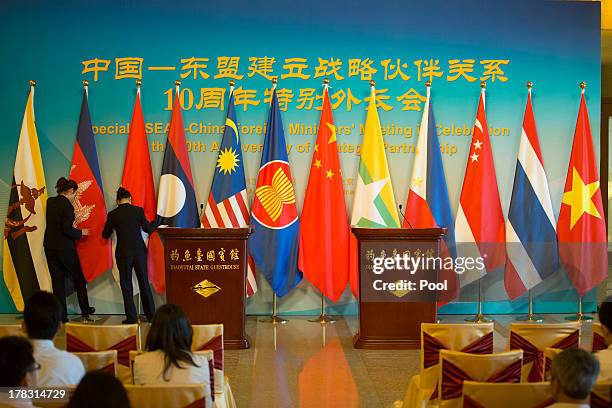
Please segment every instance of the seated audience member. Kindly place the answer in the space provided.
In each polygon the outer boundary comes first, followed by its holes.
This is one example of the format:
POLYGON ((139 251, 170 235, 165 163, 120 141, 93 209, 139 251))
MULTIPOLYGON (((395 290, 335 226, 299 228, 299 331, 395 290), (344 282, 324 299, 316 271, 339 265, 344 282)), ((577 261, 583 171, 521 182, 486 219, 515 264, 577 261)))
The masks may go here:
POLYGON ((35 359, 41 366, 38 376, 38 386, 47 386, 77 385, 85 373, 84 366, 79 358, 72 354, 56 348, 52 341, 60 325, 62 318, 62 305, 55 295, 48 292, 40 291, 33 294, 27 302, 24 309, 24 319, 23 323, 24 329, 33 346, 35 359))
POLYGON ((551 363, 551 393, 555 403, 549 407, 560 408, 568 408, 572 407, 581 408, 588 408, 590 392, 596 381, 599 370, 599 364, 594 355, 584 350, 576 348, 563 350, 551 363))
POLYGON ((91 408, 131 408, 126 390, 118 379, 111 374, 100 371, 93 371, 88 373, 84 376, 71 397, 67 407, 70 408, 80 408, 84 407, 91 408))
MULTIPOLYGON (((0 338, 0 387, 33 387, 37 385, 36 377, 36 373, 40 367, 34 359, 32 346, 28 340, 23 337, 10 336, 0 338)), ((33 405, 29 399, 11 399, 8 390, 3 390, 0 394, 0 407, 32 407, 33 405)))
POLYGON ((597 381, 602 381, 607 382, 612 381, 612 297, 607 297, 599 308, 599 320, 603 328, 604 340, 608 348, 595 353, 600 363, 600 373, 597 381))
POLYGON ((133 365, 134 379, 134 384, 165 384, 169 383, 182 384, 198 383, 204 386, 208 406, 212 405, 209 368, 207 359, 203 356, 191 353, 193 330, 185 313, 176 305, 167 304, 160 307, 153 316, 145 347, 147 352, 136 357, 133 365))

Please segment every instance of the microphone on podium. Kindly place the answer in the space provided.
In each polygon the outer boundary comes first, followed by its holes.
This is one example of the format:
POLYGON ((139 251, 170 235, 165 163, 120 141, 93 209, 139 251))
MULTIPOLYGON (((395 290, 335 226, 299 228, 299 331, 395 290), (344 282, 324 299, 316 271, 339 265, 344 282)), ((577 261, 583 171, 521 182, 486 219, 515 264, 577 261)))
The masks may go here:
POLYGON ((402 224, 403 226, 403 221, 407 221, 405 222, 407 223, 409 228, 413 228, 411 224, 407 218, 405 212, 402 211, 403 206, 401 205, 403 204, 399 204, 398 209, 399 207, 399 211, 402 216, 402 224))

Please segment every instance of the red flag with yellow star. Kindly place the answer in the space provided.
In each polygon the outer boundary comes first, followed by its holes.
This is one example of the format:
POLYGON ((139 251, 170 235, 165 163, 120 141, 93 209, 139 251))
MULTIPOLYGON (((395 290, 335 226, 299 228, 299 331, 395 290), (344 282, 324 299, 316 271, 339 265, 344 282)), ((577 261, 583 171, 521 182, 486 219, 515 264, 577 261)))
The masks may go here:
POLYGON ((585 99, 584 90, 581 99, 571 154, 557 227, 560 259, 568 275, 572 281, 579 295, 582 296, 606 279, 608 272, 606 227, 605 222, 596 160, 585 99))
POLYGON ((325 86, 322 111, 301 218, 300 241, 298 266, 306 278, 331 300, 337 301, 342 294, 348 282, 349 272, 349 228, 336 137, 336 132, 327 87, 325 86))

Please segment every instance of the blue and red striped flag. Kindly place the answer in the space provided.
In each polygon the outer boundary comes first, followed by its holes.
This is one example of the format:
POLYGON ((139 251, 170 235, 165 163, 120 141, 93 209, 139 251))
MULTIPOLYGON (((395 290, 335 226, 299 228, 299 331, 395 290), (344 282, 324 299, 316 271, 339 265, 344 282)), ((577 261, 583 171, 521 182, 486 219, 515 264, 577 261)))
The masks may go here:
POLYGON ((75 212, 75 227, 81 229, 89 229, 89 235, 83 237, 77 241, 77 250, 84 275, 88 283, 112 267, 111 242, 102 238, 102 232, 106 219, 106 209, 103 191, 103 187, 88 105, 88 93, 85 86, 77 134, 70 173, 70 178, 77 182, 78 188, 73 204, 75 212))
POLYGON ((281 297, 290 292, 302 280, 302 274, 298 269, 299 223, 295 196, 278 102, 276 91, 274 88, 258 178, 251 216, 251 220, 254 230, 249 240, 249 249, 257 267, 262 272, 276 294, 281 297))
POLYGON ((532 288, 559 269, 555 221, 549 190, 532 107, 531 90, 529 89, 519 148, 513 189, 506 226, 507 255, 504 281, 506 290, 510 299, 514 299, 532 288))
MULTIPOLYGON (((173 227, 195 228, 200 226, 194 185, 187 148, 184 128, 178 94, 179 90, 177 85, 173 104, 173 108, 167 140, 164 152, 164 157, 158 189, 157 204, 157 224, 173 227)), ((163 247, 158 233, 154 232, 149 239, 148 250, 148 270, 149 280, 157 293, 164 293, 166 288, 164 268, 163 247)))
MULTIPOLYGON (((233 91, 228 102, 227 114, 222 141, 219 151, 211 188, 204 213, 202 217, 202 227, 209 228, 232 228, 247 227, 249 223, 249 214, 242 148, 238 131, 233 91)), ((255 278, 255 266, 252 257, 248 255, 247 286, 247 296, 253 295, 257 290, 257 284, 255 278)))

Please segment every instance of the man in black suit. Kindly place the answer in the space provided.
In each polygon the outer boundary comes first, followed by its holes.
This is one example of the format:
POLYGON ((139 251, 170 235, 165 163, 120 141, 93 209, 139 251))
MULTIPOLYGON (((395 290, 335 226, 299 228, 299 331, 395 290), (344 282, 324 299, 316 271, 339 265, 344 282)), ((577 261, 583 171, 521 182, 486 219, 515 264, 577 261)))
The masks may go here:
POLYGON ((133 298, 132 275, 132 268, 134 268, 138 282, 145 314, 150 322, 155 311, 155 307, 147 275, 147 249, 143 239, 141 231, 151 234, 157 226, 148 222, 141 207, 131 205, 131 195, 129 191, 120 186, 116 196, 118 207, 108 214, 107 220, 102 234, 105 239, 109 238, 114 230, 117 235, 117 241, 115 257, 120 276, 120 285, 122 292, 126 317, 123 324, 129 324, 137 322, 137 314, 133 298))
POLYGON ((73 279, 82 316, 86 318, 95 312, 95 308, 90 307, 87 292, 87 282, 82 271, 78 254, 76 248, 76 240, 89 234, 88 230, 74 228, 75 214, 72 203, 79 187, 76 182, 63 177, 58 180, 56 187, 58 196, 48 198, 46 206, 46 227, 43 244, 52 282, 53 292, 60 301, 62 306, 62 320, 67 322, 67 314, 65 284, 65 276, 69 275, 73 279))

